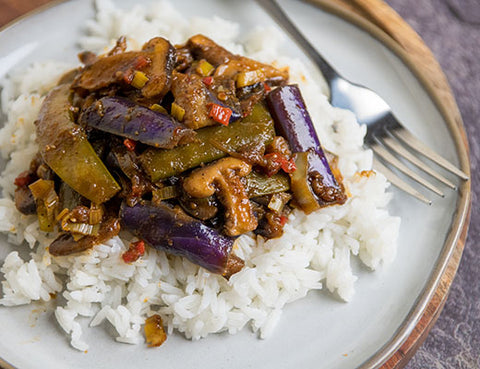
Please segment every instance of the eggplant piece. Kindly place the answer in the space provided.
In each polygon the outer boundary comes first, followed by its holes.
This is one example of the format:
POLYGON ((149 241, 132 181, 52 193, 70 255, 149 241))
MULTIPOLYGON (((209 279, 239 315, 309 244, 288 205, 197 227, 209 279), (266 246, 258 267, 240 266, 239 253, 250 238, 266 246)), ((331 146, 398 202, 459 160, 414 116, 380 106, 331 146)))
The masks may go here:
POLYGON ((172 208, 163 203, 154 206, 145 202, 129 207, 123 202, 120 209, 120 216, 123 229, 128 230, 154 248, 185 257, 192 262, 203 267, 211 272, 221 274, 228 277, 240 270, 243 265, 239 258, 232 254, 233 239, 219 234, 216 230, 189 216, 178 207, 172 208))
POLYGON ((343 204, 347 199, 342 185, 338 183, 332 172, 317 135, 304 101, 297 85, 288 85, 274 89, 267 97, 268 106, 275 123, 276 131, 287 139, 291 149, 295 154, 296 170, 291 174, 292 184, 292 190, 296 201, 305 212, 309 213, 321 207, 336 204, 343 204))
POLYGON ((193 141, 196 133, 192 130, 187 128, 170 116, 136 104, 125 98, 117 97, 103 97, 83 111, 79 119, 79 123, 84 126, 90 126, 102 131, 128 138, 158 148, 171 149, 180 144, 184 144, 193 141))
POLYGON ((108 170, 95 152, 88 140, 85 132, 82 127, 74 123, 71 117, 71 105, 69 101, 70 89, 68 85, 60 85, 52 90, 45 99, 41 107, 38 119, 35 123, 40 153, 46 163, 59 177, 76 191, 94 203, 100 204, 110 199, 121 189, 108 170))

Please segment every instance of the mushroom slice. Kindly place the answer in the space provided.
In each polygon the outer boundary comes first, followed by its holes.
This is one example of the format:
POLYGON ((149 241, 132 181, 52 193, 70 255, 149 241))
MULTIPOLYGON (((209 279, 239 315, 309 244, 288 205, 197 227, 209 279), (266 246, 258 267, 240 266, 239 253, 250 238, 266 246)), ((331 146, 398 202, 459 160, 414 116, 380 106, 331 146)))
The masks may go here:
POLYGON ((225 233, 230 236, 236 236, 253 230, 257 228, 258 223, 255 216, 244 185, 240 178, 249 174, 252 169, 251 165, 244 161, 233 157, 228 157, 219 160, 205 167, 194 170, 184 181, 183 186, 186 193, 195 198, 204 198, 216 194, 226 210, 225 233))

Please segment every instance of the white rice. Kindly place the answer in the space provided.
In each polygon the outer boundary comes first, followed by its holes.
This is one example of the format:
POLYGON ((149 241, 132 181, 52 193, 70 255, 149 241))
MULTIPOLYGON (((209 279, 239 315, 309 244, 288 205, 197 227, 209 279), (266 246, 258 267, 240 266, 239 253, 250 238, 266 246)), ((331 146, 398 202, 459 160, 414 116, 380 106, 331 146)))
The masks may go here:
POLYGON ((358 258, 373 270, 395 258, 400 219, 389 215, 386 208, 391 196, 385 191, 389 185, 382 175, 362 176, 357 173, 371 168, 371 152, 362 148, 365 127, 359 127, 352 113, 331 107, 322 92, 323 82, 310 73, 300 61, 278 56, 277 49, 282 40, 274 29, 256 29, 239 43, 239 25, 223 19, 185 18, 168 2, 158 2, 148 9, 136 5, 130 12, 116 9, 110 1, 98 0, 96 18, 87 22, 87 36, 80 40, 82 48, 95 51, 105 50, 121 35, 128 35, 131 47, 136 48, 152 37, 160 35, 176 43, 184 42, 191 35, 201 32, 231 50, 278 66, 289 65, 292 81, 299 83, 323 146, 339 157, 339 167, 345 178, 345 184, 352 196, 344 206, 328 207, 308 216, 295 210, 288 219, 283 237, 267 241, 248 235, 241 236, 236 243, 236 254, 246 260, 245 268, 227 280, 194 265, 185 259, 148 248, 144 257, 132 264, 124 263, 120 255, 127 249, 131 239, 125 233, 80 255, 54 258, 48 252, 47 247, 56 235, 40 233, 35 216, 24 216, 17 211, 12 200, 15 176, 27 167, 36 150, 34 123, 45 92, 55 84, 62 72, 71 67, 57 63, 35 64, 26 71, 5 81, 2 93, 2 105, 8 118, 0 133, 0 155, 9 162, 0 179, 3 197, 0 201, 0 231, 8 234, 9 241, 21 250, 28 244, 31 251, 28 260, 22 260, 16 250, 6 257, 0 270, 3 274, 1 305, 10 306, 50 300, 53 294, 61 294, 65 303, 59 301, 55 314, 59 324, 70 336, 72 346, 83 351, 88 349, 88 344, 82 340, 81 321, 88 318, 92 328, 107 320, 117 331, 116 341, 134 344, 143 342, 142 325, 148 316, 157 313, 163 317, 170 333, 175 330, 183 332, 187 338, 198 339, 213 333, 227 331, 234 334, 248 325, 263 339, 271 335, 285 305, 303 297, 311 290, 327 289, 345 301, 352 299, 357 278, 352 272, 351 257, 358 258))

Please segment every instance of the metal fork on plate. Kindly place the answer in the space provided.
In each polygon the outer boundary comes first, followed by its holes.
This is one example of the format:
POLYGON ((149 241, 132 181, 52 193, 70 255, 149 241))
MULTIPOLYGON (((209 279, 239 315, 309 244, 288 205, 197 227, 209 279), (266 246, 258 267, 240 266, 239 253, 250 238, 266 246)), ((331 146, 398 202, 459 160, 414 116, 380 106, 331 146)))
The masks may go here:
POLYGON ((387 103, 379 96, 368 88, 351 82, 342 77, 317 51, 295 26, 280 7, 275 0, 256 0, 272 17, 294 40, 320 69, 330 88, 330 101, 333 106, 351 110, 356 116, 359 123, 367 125, 367 132, 365 142, 382 161, 374 157, 374 168, 384 174, 390 182, 409 194, 426 203, 431 204, 430 200, 400 178, 381 162, 384 161, 435 193, 443 197, 443 192, 419 175, 395 156, 394 153, 406 159, 433 177, 451 188, 456 189, 455 184, 428 166, 405 147, 408 146, 464 180, 469 179, 466 174, 424 144, 411 133, 396 119, 387 103))

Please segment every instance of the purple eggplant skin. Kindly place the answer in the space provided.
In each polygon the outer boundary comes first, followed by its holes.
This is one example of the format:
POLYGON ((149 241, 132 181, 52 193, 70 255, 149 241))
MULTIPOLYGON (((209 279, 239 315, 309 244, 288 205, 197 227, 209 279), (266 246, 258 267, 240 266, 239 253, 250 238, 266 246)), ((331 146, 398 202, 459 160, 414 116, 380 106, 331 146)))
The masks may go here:
POLYGON ((187 215, 179 208, 170 208, 167 204, 152 205, 147 202, 143 202, 131 207, 123 203, 120 210, 120 216, 122 228, 128 230, 154 248, 176 255, 180 255, 214 273, 225 274, 233 243, 233 239, 221 235, 214 229, 187 215))
MULTIPOLYGON (((319 206, 344 203, 346 199, 343 186, 339 184, 333 174, 327 159, 322 148, 299 88, 297 84, 287 85, 276 88, 269 93, 266 98, 269 110, 274 120, 277 133, 286 138, 293 153, 304 153, 308 152, 308 176, 315 174, 316 178, 321 178, 323 188, 321 193, 315 193, 319 206)), ((311 177, 306 180, 311 181, 311 177)))
POLYGON ((99 130, 131 139, 158 148, 171 149, 180 144, 188 143, 193 141, 195 134, 193 130, 189 129, 169 115, 154 111, 150 109, 136 104, 126 98, 116 97, 103 97, 83 111, 79 119, 80 125, 93 127, 99 130))

